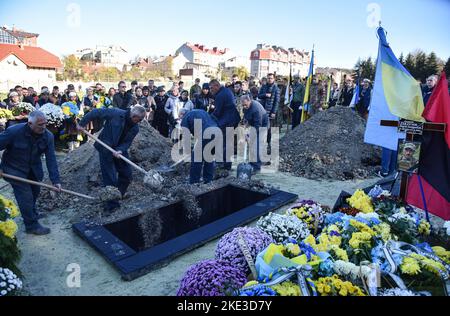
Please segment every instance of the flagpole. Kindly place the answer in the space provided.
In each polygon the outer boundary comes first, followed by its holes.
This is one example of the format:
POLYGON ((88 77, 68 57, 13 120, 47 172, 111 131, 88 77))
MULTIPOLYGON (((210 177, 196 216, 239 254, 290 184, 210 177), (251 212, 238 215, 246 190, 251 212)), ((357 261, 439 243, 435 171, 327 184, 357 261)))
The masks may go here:
POLYGON ((312 78, 314 71, 314 54, 315 44, 313 44, 312 54, 311 56, 309 73, 308 74, 307 80, 305 83, 305 96, 302 108, 301 119, 301 123, 305 122, 307 118, 307 113, 305 110, 306 105, 310 106, 309 105, 310 90, 312 79, 312 78))

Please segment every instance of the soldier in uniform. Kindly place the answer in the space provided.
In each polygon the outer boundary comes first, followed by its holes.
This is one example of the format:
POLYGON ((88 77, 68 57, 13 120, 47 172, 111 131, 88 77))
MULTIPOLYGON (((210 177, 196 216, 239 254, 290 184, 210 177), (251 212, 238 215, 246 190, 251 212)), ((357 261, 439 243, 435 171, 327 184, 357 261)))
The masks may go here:
POLYGON ((414 155, 417 149, 416 145, 413 143, 406 143, 403 150, 402 155, 402 156, 399 161, 399 166, 401 170, 404 170, 409 172, 413 172, 417 167, 418 163, 417 159, 415 159, 414 155))

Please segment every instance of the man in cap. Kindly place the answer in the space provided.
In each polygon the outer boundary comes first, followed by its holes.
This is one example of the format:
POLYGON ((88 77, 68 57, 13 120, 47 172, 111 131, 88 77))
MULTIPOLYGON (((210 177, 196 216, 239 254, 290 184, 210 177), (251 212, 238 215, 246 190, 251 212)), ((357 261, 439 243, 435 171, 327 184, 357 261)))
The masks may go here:
POLYGON ((405 171, 412 172, 413 170, 417 168, 417 164, 418 162, 414 155, 417 149, 416 145, 413 143, 409 142, 404 145, 404 147, 401 159, 400 158, 399 165, 400 169, 405 171))
MULTIPOLYGON (((82 119, 77 127, 80 132, 92 121, 97 120, 104 127, 98 138, 115 150, 114 154, 96 142, 95 147, 99 153, 101 173, 104 186, 112 186, 117 187, 123 196, 126 192, 132 180, 132 171, 129 165, 119 157, 121 155, 128 158, 128 150, 139 131, 138 124, 145 118, 146 112, 144 107, 137 105, 132 108, 124 110, 113 108, 108 108, 96 109, 90 112, 82 119)), ((120 207, 119 201, 116 200, 105 203, 104 208, 106 212, 111 212, 120 207)))

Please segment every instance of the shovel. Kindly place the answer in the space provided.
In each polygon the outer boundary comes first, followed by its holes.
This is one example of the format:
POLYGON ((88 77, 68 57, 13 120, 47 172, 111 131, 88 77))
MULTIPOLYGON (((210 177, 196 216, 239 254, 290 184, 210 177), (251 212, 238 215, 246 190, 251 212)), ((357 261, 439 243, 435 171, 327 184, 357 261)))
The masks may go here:
MULTIPOLYGON (((190 154, 187 154, 181 159, 177 162, 169 166, 161 166, 154 170, 156 171, 156 172, 165 174, 175 172, 176 170, 175 168, 179 165, 184 162, 186 158, 190 157, 190 154)), ((198 142, 198 140, 197 140, 194 145, 193 148, 195 148, 198 142)))
MULTIPOLYGON (((152 171, 148 172, 127 158, 122 155, 117 156, 131 166, 145 175, 144 182, 146 184, 152 187, 153 188, 159 187, 162 183, 164 180, 160 174, 152 171)), ((113 149, 95 136, 91 134, 84 129, 82 129, 83 133, 94 140, 95 141, 114 154, 118 153, 117 152, 117 151, 113 149)))
POLYGON ((237 178, 241 180, 251 180, 253 169, 253 168, 248 162, 248 157, 247 153, 248 149, 248 141, 246 140, 244 151, 244 162, 239 164, 237 168, 237 178))
POLYGON ((2 172, 0 172, 0 176, 6 179, 9 179, 29 184, 46 188, 56 192, 61 192, 80 197, 85 199, 92 200, 98 200, 97 198, 86 195, 72 191, 68 190, 62 189, 61 190, 54 186, 39 182, 34 181, 27 179, 11 175, 6 174, 2 172))

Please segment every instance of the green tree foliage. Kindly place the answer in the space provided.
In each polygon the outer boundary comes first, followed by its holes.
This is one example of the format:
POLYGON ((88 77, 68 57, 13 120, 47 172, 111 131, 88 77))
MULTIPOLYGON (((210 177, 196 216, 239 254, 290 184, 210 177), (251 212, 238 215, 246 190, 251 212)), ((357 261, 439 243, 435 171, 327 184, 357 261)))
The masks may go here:
POLYGON ((360 80, 366 78, 372 81, 374 80, 375 76, 375 71, 376 67, 375 63, 370 56, 369 58, 365 59, 359 59, 356 64, 353 70, 354 72, 354 79, 356 80, 358 76, 360 80))
POLYGON ((67 80, 77 80, 82 78, 82 66, 79 59, 74 55, 69 55, 64 57, 62 61, 64 67, 63 78, 67 80))
POLYGON ((450 77, 450 56, 447 60, 447 61, 444 67, 444 70, 447 75, 447 77, 450 77))

